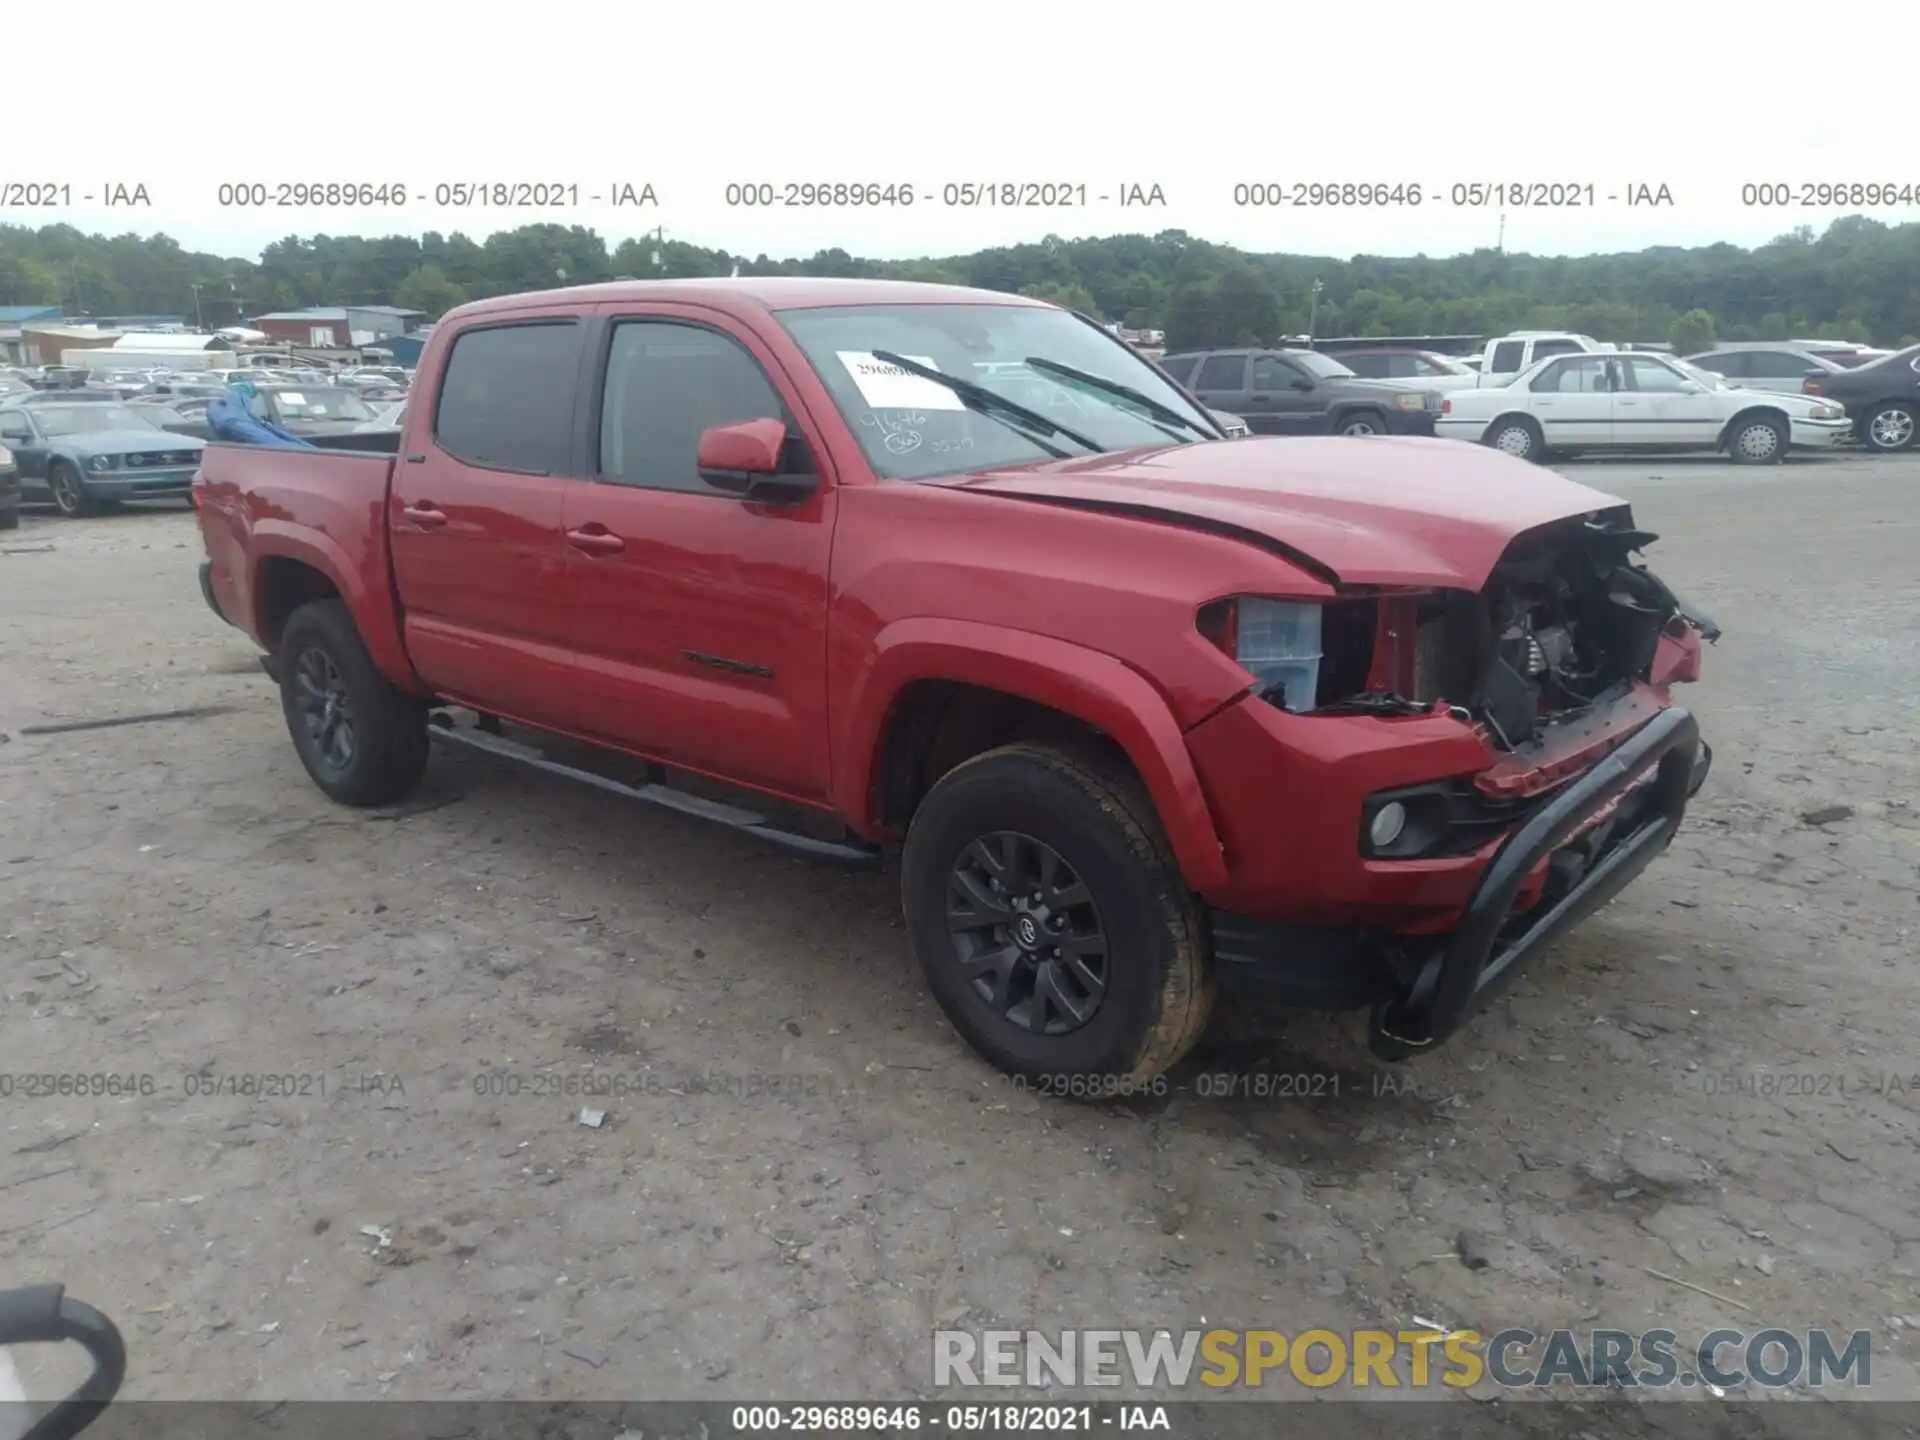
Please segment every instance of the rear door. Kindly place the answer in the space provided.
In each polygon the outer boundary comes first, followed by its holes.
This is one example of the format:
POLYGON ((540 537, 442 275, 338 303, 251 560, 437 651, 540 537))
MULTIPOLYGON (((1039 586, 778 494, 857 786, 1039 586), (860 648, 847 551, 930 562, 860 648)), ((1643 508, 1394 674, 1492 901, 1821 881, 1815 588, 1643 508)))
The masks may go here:
POLYGON ((441 695, 536 726, 571 729, 576 719, 562 526, 565 493, 583 471, 580 384, 587 326, 579 314, 551 313, 482 321, 461 330, 422 400, 426 423, 406 434, 388 504, 393 566, 409 652, 419 674, 441 695))
POLYGON ((1811 375, 1825 373, 1802 354, 1785 350, 1760 350, 1739 353, 1742 374, 1737 378, 1728 375, 1730 382, 1744 387, 1778 393, 1802 394, 1805 380, 1811 375))
POLYGON ((564 524, 581 729, 593 737, 675 764, 807 802, 829 794, 826 634, 829 559, 836 497, 820 437, 778 360, 763 340, 729 318, 699 306, 612 304, 602 306, 593 334, 590 482, 568 490, 564 524), (749 503, 703 483, 695 465, 699 438, 709 427, 761 418, 779 418, 788 425, 788 468, 821 476, 815 494, 797 505, 749 503))
POLYGON ((1547 448, 1614 444, 1612 387, 1618 381, 1606 356, 1573 355, 1550 362, 1528 383, 1530 410, 1539 424, 1547 448))
POLYGON ((1255 434, 1268 433, 1249 409, 1247 386, 1248 357, 1244 351, 1205 355, 1196 369, 1188 388, 1209 408, 1241 415, 1255 434))

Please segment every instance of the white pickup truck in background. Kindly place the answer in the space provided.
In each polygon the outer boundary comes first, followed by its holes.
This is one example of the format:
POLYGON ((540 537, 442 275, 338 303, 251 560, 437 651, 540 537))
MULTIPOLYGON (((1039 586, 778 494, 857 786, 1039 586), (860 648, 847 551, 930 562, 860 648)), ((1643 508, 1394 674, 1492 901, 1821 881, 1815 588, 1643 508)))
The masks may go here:
POLYGON ((1541 360, 1561 354, 1614 352, 1617 348, 1575 331, 1517 331, 1488 341, 1477 359, 1469 361, 1475 365, 1475 376, 1454 388, 1482 388, 1503 386, 1515 376, 1541 360))

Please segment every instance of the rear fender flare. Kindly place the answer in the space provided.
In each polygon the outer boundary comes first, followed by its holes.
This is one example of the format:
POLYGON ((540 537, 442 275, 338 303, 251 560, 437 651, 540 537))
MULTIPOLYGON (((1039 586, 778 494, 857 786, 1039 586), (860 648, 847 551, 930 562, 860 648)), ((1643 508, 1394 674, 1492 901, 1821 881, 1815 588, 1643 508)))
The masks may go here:
POLYGON ((880 828, 873 801, 881 758, 881 740, 896 698, 913 681, 944 680, 1005 692, 1059 710, 1099 729, 1119 744, 1144 781, 1189 886, 1200 891, 1222 888, 1230 878, 1223 848, 1178 723, 1162 694, 1142 675, 1110 655, 1058 639, 982 623, 916 617, 887 626, 876 639, 871 658, 855 678, 838 732, 834 769, 837 808, 872 834, 880 828))
POLYGON ((252 561, 248 575, 248 592, 243 599, 243 612, 251 617, 254 638, 264 644, 267 631, 262 576, 267 558, 281 558, 299 561, 327 577, 343 600, 375 664, 392 683, 411 692, 421 693, 421 683, 415 674, 397 626, 397 610, 389 596, 371 589, 340 543, 317 529, 267 519, 256 521, 249 544, 252 561))

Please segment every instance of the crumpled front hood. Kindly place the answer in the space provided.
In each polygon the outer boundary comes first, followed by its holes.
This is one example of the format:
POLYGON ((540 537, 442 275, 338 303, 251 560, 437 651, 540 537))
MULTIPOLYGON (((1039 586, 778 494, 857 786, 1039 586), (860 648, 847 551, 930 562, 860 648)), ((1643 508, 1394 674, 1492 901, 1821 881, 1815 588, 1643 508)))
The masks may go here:
POLYGON ((972 492, 1139 516, 1144 519, 1243 534, 1309 561, 1329 579, 1349 585, 1423 586, 1479 590, 1509 544, 1526 531, 1566 518, 1620 507, 1624 502, 1534 465, 1466 442, 1409 437, 1264 437, 1121 452, 927 482, 972 492))

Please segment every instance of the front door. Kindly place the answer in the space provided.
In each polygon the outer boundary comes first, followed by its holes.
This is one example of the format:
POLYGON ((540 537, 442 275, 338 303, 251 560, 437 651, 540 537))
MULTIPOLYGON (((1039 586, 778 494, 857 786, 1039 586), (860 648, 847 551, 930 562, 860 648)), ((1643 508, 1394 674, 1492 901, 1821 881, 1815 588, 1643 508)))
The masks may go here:
POLYGON ((1263 353, 1252 358, 1247 412, 1250 428, 1259 434, 1298 435, 1321 433, 1326 429, 1326 404, 1316 396, 1317 384, 1302 368, 1281 356, 1263 353), (1260 416, 1262 423, 1255 423, 1254 416, 1260 416))
POLYGON ((1659 358, 1648 355, 1628 355, 1614 363, 1624 373, 1625 384, 1614 397, 1615 443, 1683 447, 1716 446, 1723 421, 1720 403, 1715 394, 1659 358))
POLYGON ((591 481, 568 492, 564 526, 578 694, 584 734, 685 768, 747 783, 807 803, 829 794, 826 640, 828 566, 836 499, 829 474, 810 498, 792 505, 749 503, 710 488, 698 476, 695 456, 703 430, 762 417, 789 424, 789 464, 798 471, 825 463, 776 361, 759 339, 703 307, 606 305, 592 339, 598 407, 591 481))
POLYGON ((1613 442, 1614 367, 1606 357, 1595 355, 1571 355, 1549 363, 1529 383, 1529 408, 1539 425, 1547 448, 1605 445, 1613 442))
POLYGON ((570 729, 575 722, 562 522, 565 493, 580 472, 577 405, 586 323, 579 317, 562 315, 470 327, 458 334, 443 365, 430 436, 396 458, 388 517, 393 569, 408 649, 417 672, 442 696, 537 726, 570 729))

